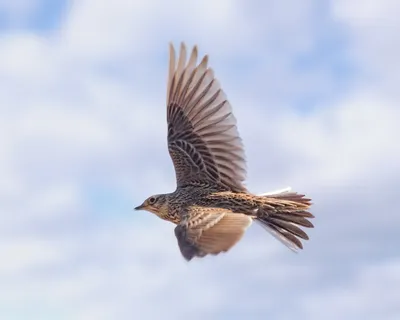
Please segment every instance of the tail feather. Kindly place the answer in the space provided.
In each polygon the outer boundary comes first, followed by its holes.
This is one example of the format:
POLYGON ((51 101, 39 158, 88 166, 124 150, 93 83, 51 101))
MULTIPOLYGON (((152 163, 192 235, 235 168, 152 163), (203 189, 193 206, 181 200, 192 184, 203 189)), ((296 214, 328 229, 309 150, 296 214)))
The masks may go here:
POLYGON ((297 212, 299 213, 293 213, 279 214, 277 218, 273 213, 269 216, 272 218, 276 218, 287 222, 294 223, 301 226, 309 228, 313 228, 314 227, 312 223, 308 220, 307 221, 306 217, 310 218, 314 217, 310 214, 305 217, 302 211, 297 212))
POLYGON ((306 196, 302 194, 299 194, 296 192, 291 191, 291 187, 287 187, 282 189, 281 189, 270 192, 259 194, 259 196, 271 198, 276 198, 303 203, 311 205, 311 199, 307 198, 303 198, 306 196))
POLYGON ((269 223, 281 228, 296 236, 305 240, 308 240, 309 238, 307 234, 293 223, 284 221, 279 219, 280 218, 269 218, 268 221, 269 223))
POLYGON ((294 252, 298 252, 299 249, 303 249, 303 247, 301 241, 293 235, 287 231, 274 225, 270 224, 265 224, 260 221, 262 220, 255 220, 261 222, 261 226, 266 230, 279 241, 287 247, 294 252))
POLYGON ((308 219, 315 218, 308 210, 311 205, 311 199, 305 198, 304 195, 293 192, 291 192, 289 187, 281 190, 273 192, 265 193, 259 196, 263 198, 263 203, 257 211, 257 221, 269 232, 277 239, 293 251, 297 251, 304 248, 300 239, 308 241, 309 238, 306 232, 298 227, 314 228, 313 224, 308 219))
POLYGON ((268 192, 261 194, 258 195, 260 196, 268 196, 280 194, 289 193, 291 191, 291 187, 287 187, 282 189, 281 189, 268 192))

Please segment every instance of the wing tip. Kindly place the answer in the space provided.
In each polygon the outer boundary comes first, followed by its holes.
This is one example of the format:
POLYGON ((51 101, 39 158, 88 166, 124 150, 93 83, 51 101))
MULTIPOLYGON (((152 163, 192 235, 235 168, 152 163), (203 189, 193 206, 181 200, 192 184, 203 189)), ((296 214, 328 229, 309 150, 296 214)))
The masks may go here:
POLYGON ((199 65, 200 66, 201 66, 206 69, 208 64, 209 58, 208 54, 205 54, 202 59, 199 65))
MULTIPOLYGON (((198 57, 198 46, 195 44, 192 49, 190 55, 189 62, 186 61, 187 49, 186 43, 183 41, 180 42, 179 55, 176 62, 176 52, 173 41, 169 41, 170 65, 170 72, 169 76, 171 77, 174 73, 186 67, 186 63, 190 64, 192 62, 194 68, 196 65, 196 61, 198 57), (177 66, 176 64, 177 61, 177 66)), ((205 54, 200 62, 197 66, 206 69, 209 61, 209 55, 205 54)))
POLYGON ((180 50, 181 54, 184 53, 186 53, 186 46, 185 42, 182 41, 180 44, 180 50))

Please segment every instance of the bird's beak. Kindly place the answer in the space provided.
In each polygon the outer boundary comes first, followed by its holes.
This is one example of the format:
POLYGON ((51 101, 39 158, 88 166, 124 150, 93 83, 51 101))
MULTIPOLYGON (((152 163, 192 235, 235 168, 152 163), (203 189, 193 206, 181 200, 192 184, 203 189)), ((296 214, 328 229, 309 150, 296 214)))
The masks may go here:
POLYGON ((134 210, 139 210, 143 209, 144 206, 142 205, 140 205, 136 207, 135 206, 134 210))

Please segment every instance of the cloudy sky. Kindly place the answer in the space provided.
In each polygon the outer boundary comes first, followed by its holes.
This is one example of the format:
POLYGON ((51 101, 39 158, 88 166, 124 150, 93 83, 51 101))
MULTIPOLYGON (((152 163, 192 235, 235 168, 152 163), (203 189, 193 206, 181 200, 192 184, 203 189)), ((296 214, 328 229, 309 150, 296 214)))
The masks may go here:
POLYGON ((400 194, 400 90, 400 41, 399 2, 394 0, 270 1, 251 0, 183 1, 78 0, 74 2, 50 0, 0 0, 0 318, 6 320, 29 319, 205 319, 347 319, 351 320, 400 319, 400 215, 398 201, 400 194), (173 231, 174 226, 146 212, 133 212, 132 208, 151 194, 173 191, 175 187, 174 172, 166 147, 165 91, 169 40, 177 45, 183 40, 190 46, 197 44, 201 54, 210 54, 210 62, 233 107, 245 146, 248 163, 247 187, 256 194, 288 186, 312 197, 315 228, 301 253, 295 255, 258 226, 253 226, 238 245, 227 254, 187 262, 181 257, 173 231))

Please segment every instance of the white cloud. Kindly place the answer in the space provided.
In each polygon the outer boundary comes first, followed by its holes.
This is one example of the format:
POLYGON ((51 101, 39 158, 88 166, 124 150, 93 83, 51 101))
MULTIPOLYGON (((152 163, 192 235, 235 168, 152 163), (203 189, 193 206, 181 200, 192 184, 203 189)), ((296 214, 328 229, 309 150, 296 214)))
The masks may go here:
POLYGON ((19 240, 13 239, 12 243, 2 242, 0 249, 1 256, 5 258, 0 267, 0 277, 6 277, 10 273, 18 273, 28 266, 31 268, 43 266, 60 261, 62 257, 59 251, 56 247, 51 245, 45 241, 27 238, 19 240))
POLYGON ((360 1, 338 1, 332 2, 333 13, 333 17, 343 24, 348 32, 350 51, 354 61, 358 68, 364 82, 370 85, 369 90, 379 90, 388 97, 393 95, 396 102, 399 97, 397 85, 399 81, 400 68, 398 62, 398 57, 400 53, 400 42, 399 37, 395 36, 400 32, 400 23, 398 23, 397 14, 400 4, 394 0, 386 0, 382 1, 369 1, 367 5, 360 1))
POLYGON ((342 0, 333 2, 332 3, 333 12, 340 17, 344 19, 355 28, 373 26, 377 24, 384 26, 398 26, 398 22, 396 18, 396 12, 400 7, 399 3, 394 0, 385 0, 381 1, 375 0, 366 3, 360 0, 350 2, 342 0))
MULTIPOLYGON (((399 149, 393 138, 399 135, 397 103, 379 87, 372 89, 360 81, 350 95, 337 97, 334 102, 322 102, 320 107, 307 114, 299 114, 287 105, 289 97, 294 100, 306 90, 312 94, 334 90, 324 67, 300 75, 290 66, 297 54, 312 52, 318 45, 319 12, 310 1, 299 5, 288 2, 265 3, 232 1, 208 2, 166 2, 88 1, 74 2, 60 24, 60 31, 45 37, 27 31, 8 34, 0 38, 0 91, 2 98, 0 126, 0 166, 1 256, 5 262, 0 268, 0 306, 7 306, 4 318, 24 317, 28 309, 31 318, 106 319, 123 319, 141 315, 141 319, 152 319, 174 314, 175 318, 234 317, 271 318, 318 317, 337 308, 344 318, 349 311, 354 319, 361 315, 367 320, 369 310, 377 315, 396 316, 395 302, 389 299, 385 306, 370 304, 375 288, 382 289, 373 279, 374 271, 362 260, 367 255, 376 261, 380 282, 396 283, 395 273, 381 263, 394 257, 394 253, 381 250, 397 240, 391 226, 396 219, 392 202, 398 189, 399 149), (241 243, 228 254, 186 264, 180 255, 172 226, 149 214, 132 212, 132 207, 151 193, 170 191, 174 186, 173 168, 166 149, 165 90, 167 41, 199 43, 200 51, 210 53, 211 63, 233 103, 249 159, 249 188, 256 192, 291 185, 315 199, 316 229, 310 232, 311 240, 300 255, 293 255, 260 228, 252 227, 241 243), (341 298, 343 291, 355 294, 355 308, 341 298), (349 277, 349 284, 343 289, 332 283, 343 277, 349 277), (358 263, 361 276, 352 274, 350 256, 358 263), (377 239, 382 234, 392 241, 377 239)), ((351 32, 365 33, 361 43, 351 38, 351 52, 365 71, 379 70, 381 78, 391 79, 390 68, 381 69, 380 64, 362 51, 373 44, 368 39, 370 28, 363 27, 374 11, 379 13, 377 21, 386 15, 386 9, 357 11, 342 2, 332 17, 343 19, 351 32), (354 24, 355 14, 363 14, 354 24)), ((393 296, 398 295, 394 286, 389 286, 393 296)))
POLYGON ((322 313, 326 319, 373 319, 377 318, 396 319, 400 316, 400 308, 396 300, 400 293, 400 262, 395 260, 392 261, 386 261, 377 265, 370 265, 362 269, 355 270, 355 276, 349 283, 339 284, 321 293, 310 295, 301 299, 304 306, 305 318, 310 319, 320 319, 322 313), (334 310, 334 312, 326 312, 326 310, 334 310))

